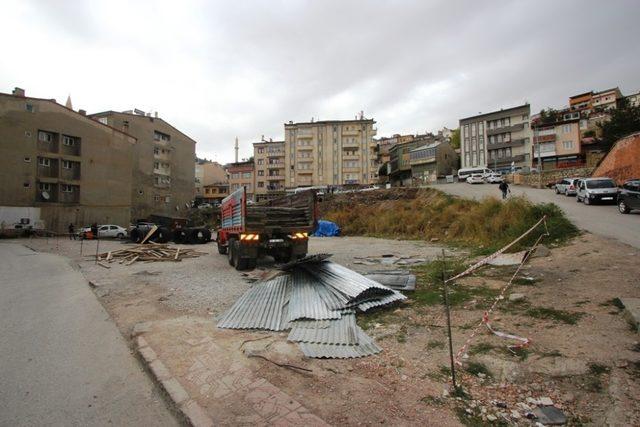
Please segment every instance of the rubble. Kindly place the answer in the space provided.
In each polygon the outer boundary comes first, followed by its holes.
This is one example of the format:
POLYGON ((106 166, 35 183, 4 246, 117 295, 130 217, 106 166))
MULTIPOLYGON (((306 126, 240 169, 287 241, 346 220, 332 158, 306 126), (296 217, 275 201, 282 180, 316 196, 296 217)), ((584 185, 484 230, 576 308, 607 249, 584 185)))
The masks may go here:
POLYGON ((127 266, 137 262, 148 262, 169 261, 178 262, 188 258, 196 258, 207 253, 197 251, 193 249, 187 249, 171 246, 167 244, 161 244, 150 243, 142 245, 142 244, 122 249, 102 253, 97 255, 97 260, 98 264, 106 268, 111 268, 107 263, 112 263, 116 261, 127 266))

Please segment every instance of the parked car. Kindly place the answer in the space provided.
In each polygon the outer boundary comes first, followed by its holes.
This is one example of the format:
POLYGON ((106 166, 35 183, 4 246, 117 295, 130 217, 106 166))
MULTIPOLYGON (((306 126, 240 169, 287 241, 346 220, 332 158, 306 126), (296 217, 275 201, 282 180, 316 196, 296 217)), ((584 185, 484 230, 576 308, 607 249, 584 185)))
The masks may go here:
POLYGON ((501 183, 503 180, 504 179, 502 175, 498 173, 490 173, 486 178, 486 182, 492 184, 501 183))
POLYGON ((627 214, 636 209, 640 209, 640 179, 633 179, 625 182, 622 187, 618 195, 618 199, 617 203, 619 212, 623 214, 627 214))
MULTIPOLYGON (((128 233, 126 229, 120 226, 116 225, 98 225, 98 238, 112 238, 123 239, 127 237, 128 233)), ((81 238, 87 238, 87 233, 91 232, 91 227, 90 226, 86 227, 83 227, 79 233, 81 238)))
POLYGON ((569 196, 576 195, 577 191, 577 181, 581 178, 565 178, 559 181, 555 186, 555 190, 556 194, 564 194, 565 196, 569 196))
POLYGON ((485 182, 484 179, 484 174, 475 173, 466 178, 466 182, 470 184, 482 184, 485 182))
POLYGON ((580 178, 576 195, 576 202, 583 202, 587 205, 597 202, 603 202, 616 203, 618 192, 618 188, 613 180, 609 178, 587 178, 585 179, 581 179, 580 178))

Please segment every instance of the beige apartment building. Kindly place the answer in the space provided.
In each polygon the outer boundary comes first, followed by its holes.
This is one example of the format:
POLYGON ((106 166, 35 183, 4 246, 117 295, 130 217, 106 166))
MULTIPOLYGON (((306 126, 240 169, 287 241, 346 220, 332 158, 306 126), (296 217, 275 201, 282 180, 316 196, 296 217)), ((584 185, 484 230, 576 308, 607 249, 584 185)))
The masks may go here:
POLYGON ((285 156, 284 160, 285 172, 285 187, 290 188, 309 186, 322 186, 360 184, 372 184, 377 182, 378 170, 376 143, 373 139, 376 133, 374 119, 366 119, 361 115, 359 119, 294 123, 285 124, 285 156))
POLYGON ((128 226, 132 213, 132 178, 133 162, 131 153, 137 145, 136 138, 120 130, 93 120, 85 115, 83 110, 76 112, 49 99, 26 97, 23 89, 16 88, 12 94, 0 94, 0 178, 3 184, 0 188, 0 206, 38 207, 47 229, 66 233, 69 222, 79 227, 94 223, 128 226))
POLYGON ((195 163, 195 198, 198 199, 204 197, 204 187, 216 184, 220 185, 224 184, 228 186, 227 174, 224 166, 216 162, 198 159, 195 163))
POLYGON ((254 157, 255 175, 254 188, 255 200, 258 201, 283 194, 285 190, 285 141, 273 141, 271 140, 254 143, 254 157))
POLYGON ((537 117, 532 117, 531 125, 533 129, 533 166, 538 168, 539 158, 543 170, 574 167, 582 165, 581 150, 581 141, 580 120, 578 119, 552 121, 544 123, 537 117))
POLYGON ((132 154, 134 163, 133 181, 134 185, 132 205, 133 205, 133 219, 147 218, 151 214, 179 217, 185 216, 195 196, 195 141, 159 117, 150 115, 138 110, 122 112, 109 111, 93 114, 89 117, 101 123, 122 131, 137 138, 138 142, 135 146, 132 154))
POLYGON ((512 165, 516 168, 531 168, 531 130, 529 125, 530 105, 525 103, 524 105, 469 117, 460 120, 461 138, 461 168, 486 167, 499 171, 507 171, 511 169, 512 165))
POLYGON ((232 163, 226 165, 228 177, 229 187, 229 193, 231 193, 242 187, 246 187, 247 198, 253 200, 254 196, 254 161, 252 160, 240 162, 232 163))

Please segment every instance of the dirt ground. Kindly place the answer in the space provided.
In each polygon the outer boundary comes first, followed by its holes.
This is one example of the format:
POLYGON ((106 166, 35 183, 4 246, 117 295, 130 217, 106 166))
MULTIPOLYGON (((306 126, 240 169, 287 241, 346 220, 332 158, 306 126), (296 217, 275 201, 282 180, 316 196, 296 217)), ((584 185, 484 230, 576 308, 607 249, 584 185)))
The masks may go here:
MULTIPOLYGON (((631 330, 613 298, 640 296, 638 279, 640 275, 639 250, 585 233, 565 247, 552 249, 549 256, 531 259, 508 294, 523 294, 519 301, 502 300, 491 317, 493 328, 531 339, 530 346, 513 354, 506 347, 514 341, 497 338, 482 327, 470 346, 457 377, 466 395, 452 398, 443 308, 437 291, 422 267, 413 267, 418 275, 418 288, 405 304, 357 316, 359 322, 384 350, 379 355, 355 360, 321 360, 305 358, 295 345, 286 342, 286 333, 218 330, 213 319, 225 311, 250 286, 239 273, 229 267, 225 256, 218 255, 214 243, 195 247, 209 254, 180 262, 137 263, 130 266, 115 264, 108 270, 81 256, 79 242, 32 239, 23 242, 36 250, 57 252, 70 258, 94 286, 97 295, 127 338, 138 322, 151 322, 152 326, 145 337, 193 397, 223 424, 252 424, 236 401, 224 401, 224 395, 202 387, 193 371, 203 357, 238 362, 249 374, 267 380, 329 424, 449 425, 495 423, 531 425, 525 414, 536 405, 531 400, 548 396, 568 417, 571 425, 638 425, 640 421, 640 348, 637 332, 631 330), (273 362, 286 363, 312 370, 302 371, 276 366, 273 362)), ((492 301, 516 268, 512 267, 486 267, 454 285, 452 316, 454 352, 463 345, 492 301)), ((398 267, 386 265, 360 265, 358 258, 388 254, 434 259, 441 254, 441 248, 422 242, 354 237, 311 239, 310 253, 334 253, 333 260, 361 272, 398 267)), ((121 242, 101 241, 101 251, 123 247, 121 242)), ((83 255, 95 253, 95 242, 84 242, 83 255)), ((452 251, 447 255, 451 260, 466 255, 452 251)), ((271 261, 266 259, 259 266, 269 269, 271 261)))

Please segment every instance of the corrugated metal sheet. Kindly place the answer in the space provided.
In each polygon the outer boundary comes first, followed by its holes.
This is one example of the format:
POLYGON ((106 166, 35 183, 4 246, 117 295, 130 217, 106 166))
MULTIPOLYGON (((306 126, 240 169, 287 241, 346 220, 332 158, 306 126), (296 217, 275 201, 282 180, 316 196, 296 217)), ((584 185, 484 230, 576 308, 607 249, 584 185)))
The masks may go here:
POLYGON ((287 310, 290 291, 290 275, 276 277, 266 282, 260 282, 256 284, 245 293, 218 322, 217 326, 221 328, 244 329, 262 329, 278 331, 287 329, 287 310))
POLYGON ((327 319, 340 319, 340 313, 329 309, 321 297, 318 289, 322 287, 314 278, 304 271, 296 269, 293 273, 293 283, 291 288, 291 292, 289 310, 289 321, 300 319, 314 319, 318 320, 327 319))
POLYGON ((299 321, 291 322, 291 331, 288 337, 288 341, 311 343, 347 345, 351 345, 358 344, 358 338, 356 321, 354 311, 347 313, 343 313, 341 318, 329 321, 329 327, 325 328, 317 328, 299 325, 299 323, 316 322, 314 321, 299 321))
POLYGON ((392 294, 367 301, 360 303, 357 307, 363 312, 375 307, 377 307, 389 304, 406 299, 407 297, 396 291, 392 294))
POLYGON ((321 263, 310 263, 302 265, 307 271, 324 284, 347 296, 352 303, 360 299, 366 298, 375 295, 386 295, 392 293, 391 289, 369 279, 353 271, 333 262, 326 261, 321 263))
POLYGON ((325 260, 331 257, 333 254, 322 253, 320 254, 309 255, 301 259, 295 260, 284 264, 278 267, 282 270, 290 270, 302 264, 309 263, 317 263, 325 260))
POLYGON ((324 344, 299 342, 298 344, 305 356, 313 358, 356 358, 368 356, 379 353, 383 350, 367 335, 356 325, 358 345, 346 345, 324 344))

